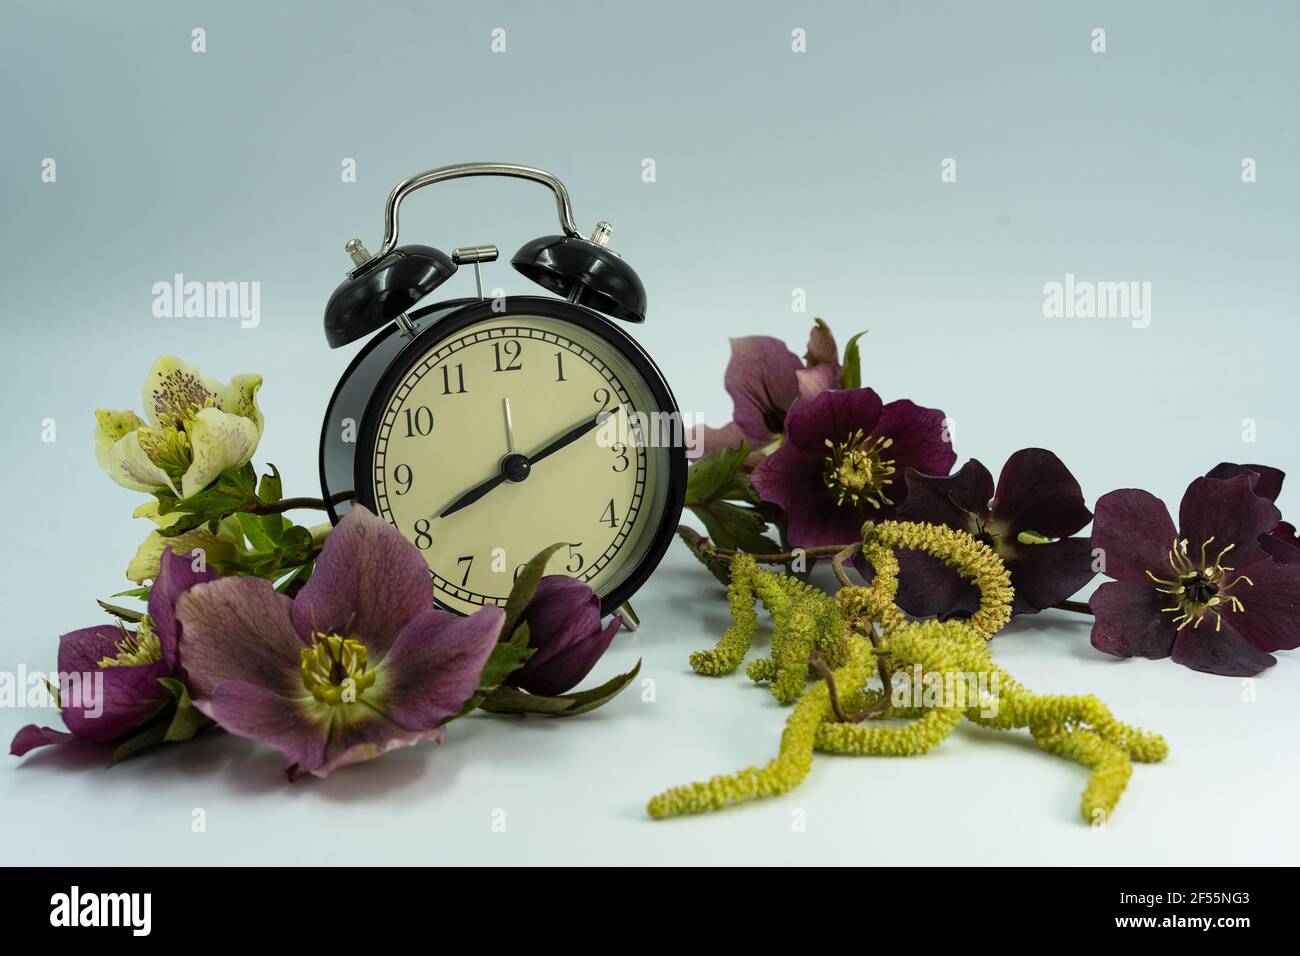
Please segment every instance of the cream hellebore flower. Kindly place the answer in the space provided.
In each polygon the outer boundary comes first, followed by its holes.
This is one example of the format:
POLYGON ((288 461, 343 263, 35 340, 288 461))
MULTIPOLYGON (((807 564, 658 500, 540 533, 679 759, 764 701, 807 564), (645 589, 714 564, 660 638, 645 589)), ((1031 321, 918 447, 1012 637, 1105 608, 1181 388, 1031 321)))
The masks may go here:
MULTIPOLYGON (((146 537, 131 560, 126 570, 126 577, 137 585, 157 579, 165 550, 169 548, 177 555, 188 560, 193 559, 200 550, 204 556, 204 565, 221 563, 230 560, 243 550, 243 535, 235 518, 227 517, 219 522, 216 534, 211 533, 205 526, 166 538, 156 529, 146 537)), ((159 502, 151 499, 135 510, 133 517, 146 517, 163 529, 168 527, 181 517, 179 511, 160 516, 158 512, 159 502)))
POLYGON ((148 492, 167 490, 182 500, 197 494, 227 469, 241 467, 253 457, 265 425, 255 398, 263 379, 257 374, 236 375, 228 385, 202 376, 198 369, 170 355, 157 358, 143 386, 143 401, 147 422, 131 411, 97 410, 96 456, 100 465, 116 483, 132 490, 148 492))

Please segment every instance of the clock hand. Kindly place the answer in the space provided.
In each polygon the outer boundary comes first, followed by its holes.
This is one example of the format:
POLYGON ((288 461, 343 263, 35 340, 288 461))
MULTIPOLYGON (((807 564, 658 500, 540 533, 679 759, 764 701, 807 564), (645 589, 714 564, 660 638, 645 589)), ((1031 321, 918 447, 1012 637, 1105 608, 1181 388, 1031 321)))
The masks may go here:
POLYGON ((503 398, 503 403, 508 453, 513 454, 517 452, 516 444, 515 440, 509 398, 503 398))
POLYGON ((575 441, 594 429, 616 413, 617 408, 602 411, 592 418, 577 425, 559 436, 540 450, 529 457, 529 464, 533 465, 575 441))
POLYGON ((476 486, 456 499, 438 514, 438 518, 443 518, 473 503, 483 497, 495 487, 511 476, 511 471, 507 469, 506 462, 513 458, 516 470, 518 466, 518 460, 524 457, 517 454, 510 404, 508 397, 503 397, 503 406, 507 444, 507 458, 503 460, 501 470, 494 476, 476 486))
POLYGON ((494 488, 508 479, 504 471, 500 471, 494 476, 474 487, 447 506, 437 517, 443 518, 475 502, 490 492, 494 488))
MULTIPOLYGON (((527 478, 532 465, 571 444, 603 423, 617 411, 617 407, 612 410, 606 410, 566 431, 530 457, 514 452, 503 457, 498 473, 464 493, 438 514, 438 518, 444 518, 481 499, 493 489, 507 480, 519 482, 527 478)), ((505 406, 508 413, 508 399, 505 406)))

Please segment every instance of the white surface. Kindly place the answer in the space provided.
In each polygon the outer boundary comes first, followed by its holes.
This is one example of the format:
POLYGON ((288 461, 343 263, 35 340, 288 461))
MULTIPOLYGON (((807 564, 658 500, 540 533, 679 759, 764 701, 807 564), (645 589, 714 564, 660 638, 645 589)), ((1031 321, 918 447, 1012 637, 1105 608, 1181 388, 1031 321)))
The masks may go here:
MULTIPOLYGON (((678 544, 637 605, 645 626, 634 636, 621 636, 594 676, 610 675, 644 657, 642 678, 654 681, 653 703, 636 686, 599 712, 567 721, 472 716, 450 725, 445 744, 406 749, 320 780, 286 783, 275 752, 219 733, 109 769, 50 750, 0 768, 0 842, 5 862, 55 864, 438 863, 752 863, 1067 864, 1294 863, 1300 858, 1300 818, 1285 810, 1300 784, 1292 735, 1300 669, 1287 659, 1257 681, 1255 703, 1243 703, 1241 681, 1208 677, 1164 662, 1114 661, 1090 649, 1087 619, 1057 611, 1015 624, 995 640, 995 659, 1037 692, 1095 692, 1124 720, 1165 734, 1172 752, 1165 764, 1139 765, 1107 829, 1093 830, 1077 814, 1086 770, 1037 749, 1025 733, 1003 734, 966 725, 926 756, 902 759, 817 756, 810 776, 789 795, 701 817, 655 822, 644 811, 645 800, 664 787, 766 761, 773 754, 788 710, 742 675, 709 679, 689 672, 687 653, 714 642, 728 616, 718 588, 678 544), (193 809, 206 811, 207 832, 191 832, 193 809), (496 810, 505 810, 505 831, 493 831, 496 810), (802 812, 806 831, 792 825, 802 812)), ((0 727, 8 735, 25 715, 0 712, 0 727)))

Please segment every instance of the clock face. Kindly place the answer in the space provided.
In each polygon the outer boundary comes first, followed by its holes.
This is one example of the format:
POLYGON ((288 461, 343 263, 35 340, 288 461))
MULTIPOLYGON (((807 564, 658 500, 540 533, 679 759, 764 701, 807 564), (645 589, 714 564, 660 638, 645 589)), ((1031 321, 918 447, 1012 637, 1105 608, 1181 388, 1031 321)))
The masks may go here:
POLYGON ((583 579, 603 598, 615 592, 646 560, 660 536, 668 506, 673 451, 660 425, 675 408, 661 408, 654 389, 631 358, 609 339, 580 324, 552 316, 517 314, 481 320, 452 332, 428 346, 380 397, 368 477, 375 510, 417 545, 429 565, 435 597, 444 606, 467 614, 487 604, 503 605, 521 565, 548 546, 561 542, 546 571, 583 579))

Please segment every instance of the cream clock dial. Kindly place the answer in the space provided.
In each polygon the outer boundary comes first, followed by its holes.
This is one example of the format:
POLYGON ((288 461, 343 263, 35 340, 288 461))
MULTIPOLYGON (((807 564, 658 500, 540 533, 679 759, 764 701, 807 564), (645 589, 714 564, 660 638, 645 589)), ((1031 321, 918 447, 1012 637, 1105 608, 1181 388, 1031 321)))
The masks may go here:
POLYGON ((418 546, 428 564, 435 596, 442 605, 464 613, 506 601, 518 567, 551 544, 562 543, 547 573, 564 573, 588 582, 603 598, 617 589, 639 566, 661 532, 667 494, 669 450, 647 440, 661 410, 649 383, 622 351, 587 327, 554 316, 516 314, 477 322, 451 332, 423 350, 380 401, 369 475, 375 510, 418 546))

